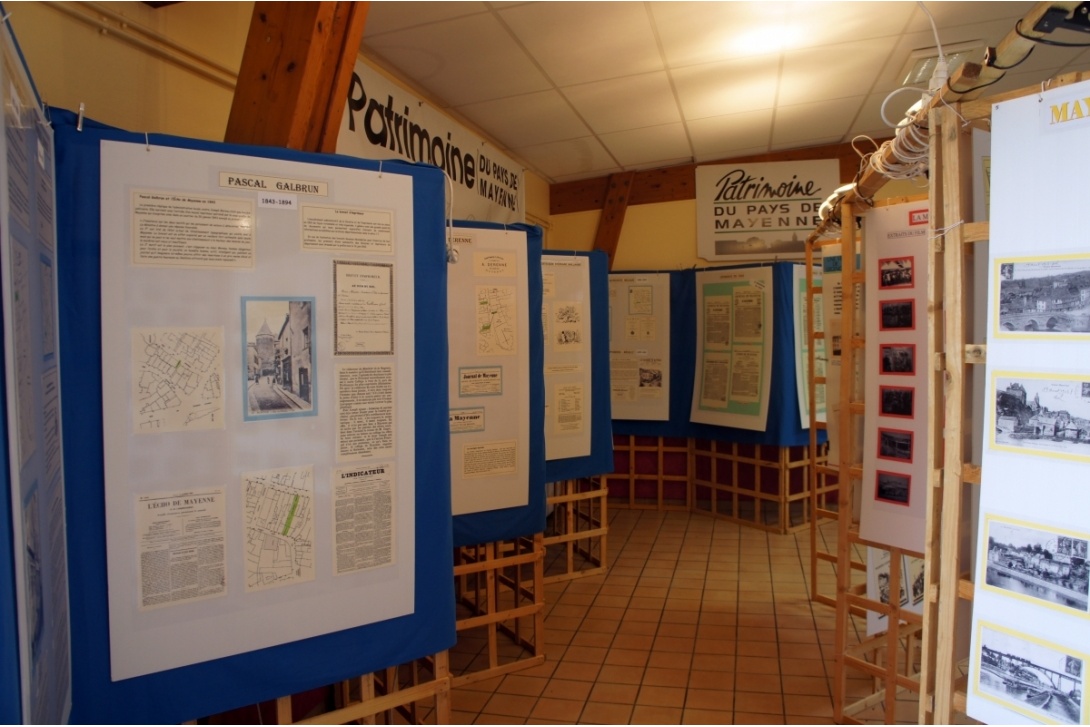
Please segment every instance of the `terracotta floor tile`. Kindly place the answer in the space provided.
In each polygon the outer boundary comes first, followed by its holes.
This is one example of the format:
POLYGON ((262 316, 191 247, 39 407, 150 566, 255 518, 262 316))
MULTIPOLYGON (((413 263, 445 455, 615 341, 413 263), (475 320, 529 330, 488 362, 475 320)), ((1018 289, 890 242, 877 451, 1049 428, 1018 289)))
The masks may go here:
POLYGON ((564 661, 569 661, 602 664, 609 649, 602 647, 576 646, 570 646, 565 652, 564 657, 564 661))
POLYGON ((585 701, 588 697, 595 683, 588 681, 581 681, 557 679, 551 679, 540 696, 550 698, 564 699, 585 701))
POLYGON ((615 725, 622 724, 628 724, 634 708, 632 704, 593 702, 586 703, 579 719, 580 723, 615 725))
POLYGON ((769 693, 779 695, 782 693, 780 678, 778 674, 771 674, 749 673, 739 669, 736 674, 735 683, 735 689, 740 692, 756 692, 769 693))
POLYGON ((542 692, 545 688, 549 680, 544 678, 523 676, 519 674, 507 675, 496 691, 501 694, 511 694, 535 697, 540 696, 542 692))
POLYGON ((686 691, 685 687, 655 686, 643 682, 635 704, 660 707, 675 707, 679 708, 684 706, 686 691))
POLYGON ((491 714, 481 714, 476 717, 473 723, 479 725, 490 725, 525 724, 525 718, 515 718, 510 716, 491 714))
POLYGON ((693 654, 692 671, 735 672, 735 656, 727 654, 693 654))
POLYGON ((655 640, 653 636, 649 634, 641 634, 619 633, 612 638, 611 647, 617 649, 630 649, 635 650, 650 651, 655 640))
POLYGON ((736 659, 736 671, 741 674, 743 673, 752 674, 780 674, 780 662, 776 659, 765 657, 743 656, 739 655, 736 659))
POLYGON ((687 686, 689 673, 687 669, 675 669, 655 667, 648 667, 645 671, 642 682, 645 685, 654 686, 683 687, 687 686))
POLYGON ((680 708, 674 708, 646 705, 637 705, 633 710, 629 723, 632 724, 652 724, 657 725, 680 724, 683 710, 680 708))
POLYGON ((646 666, 650 653, 645 650, 637 650, 613 648, 606 655, 604 663, 608 665, 634 666, 641 667, 646 666))
POLYGON ((639 692, 639 684, 622 684, 599 682, 594 684, 588 697, 588 702, 594 702, 615 703, 633 705, 639 692))
POLYGON ((717 724, 721 725, 734 724, 732 711, 725 711, 698 709, 693 709, 686 707, 683 711, 682 720, 682 724, 708 725, 717 724))
POLYGON ((603 666, 598 676, 599 682, 605 682, 623 684, 640 684, 643 676, 643 667, 620 665, 607 665, 603 666))
POLYGON ((685 709, 716 710, 729 711, 733 709, 733 698, 734 694, 732 691, 689 688, 686 695, 685 709))
POLYGON ((470 713, 475 716, 481 710, 491 697, 491 693, 487 692, 474 691, 463 689, 454 689, 451 693, 451 699, 452 711, 458 711, 470 713))
POLYGON ((711 690, 727 692, 732 692, 734 684, 734 676, 732 672, 697 671, 695 670, 689 673, 688 689, 694 689, 711 690))
MULTIPOLYGON (((785 713, 798 716, 831 718, 833 714, 832 699, 827 696, 808 696, 787 694, 783 697, 785 713)), ((912 717, 916 717, 914 711, 912 717)))
POLYGON ((800 676, 786 675, 782 677, 783 691, 784 695, 795 695, 830 696, 830 691, 829 686, 826 678, 815 676, 800 676))
POLYGON ((540 698, 534 706, 529 718, 556 720, 571 724, 577 721, 585 703, 581 700, 554 699, 550 698, 540 698))
POLYGON ((692 663, 692 653, 676 652, 652 651, 648 661, 648 667, 664 668, 685 671, 687 672, 690 668, 692 663))
POLYGON ((529 716, 535 701, 520 695, 505 694, 495 693, 482 709, 482 714, 500 715, 525 718, 529 716))
POLYGON ((595 680, 599 675, 602 668, 600 664, 581 662, 575 662, 561 661, 557 666, 553 674, 553 679, 559 679, 589 681, 595 680))
POLYGON ((607 632, 602 632, 585 629, 576 632, 570 643, 573 646, 610 647, 614 639, 614 634, 607 632))
POLYGON ((736 691, 735 696, 735 712, 743 712, 784 715, 782 698, 779 694, 759 693, 736 691))
POLYGON ((763 724, 776 725, 784 723, 782 717, 778 714, 750 712, 744 712, 735 710, 734 715, 734 724, 744 725, 763 724))

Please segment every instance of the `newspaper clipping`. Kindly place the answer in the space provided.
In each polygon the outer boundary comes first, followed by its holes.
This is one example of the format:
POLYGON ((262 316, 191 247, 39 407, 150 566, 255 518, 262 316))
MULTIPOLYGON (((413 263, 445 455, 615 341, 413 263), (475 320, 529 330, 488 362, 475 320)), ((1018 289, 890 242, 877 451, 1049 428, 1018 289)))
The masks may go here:
POLYGON ((137 496, 137 526, 140 578, 140 611, 218 596, 226 594, 225 525, 226 498, 223 489, 137 496))

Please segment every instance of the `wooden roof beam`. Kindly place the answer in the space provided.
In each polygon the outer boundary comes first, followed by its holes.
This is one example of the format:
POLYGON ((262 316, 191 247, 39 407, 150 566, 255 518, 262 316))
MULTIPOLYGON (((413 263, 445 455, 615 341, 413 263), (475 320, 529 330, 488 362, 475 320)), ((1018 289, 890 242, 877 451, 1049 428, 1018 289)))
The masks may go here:
POLYGON ((255 144, 329 153, 334 151, 354 66, 362 40, 369 2, 331 2, 255 2, 225 137, 226 142, 255 144))
POLYGON ((610 175, 608 182, 608 192, 603 208, 595 238, 594 249, 606 252, 608 259, 608 269, 612 270, 629 199, 635 172, 631 171, 610 175))

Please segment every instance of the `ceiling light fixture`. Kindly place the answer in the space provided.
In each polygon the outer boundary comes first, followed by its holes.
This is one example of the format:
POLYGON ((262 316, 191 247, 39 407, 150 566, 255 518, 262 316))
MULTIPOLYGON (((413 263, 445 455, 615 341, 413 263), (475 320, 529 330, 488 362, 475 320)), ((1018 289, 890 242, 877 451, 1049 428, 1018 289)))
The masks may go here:
MULTIPOLYGON (((917 50, 911 52, 898 77, 902 86, 926 86, 933 75, 939 59, 939 49, 934 47, 917 50)), ((985 47, 983 41, 970 41, 970 42, 948 45, 944 44, 943 50, 948 66, 948 71, 950 75, 964 62, 974 60, 978 61, 983 58, 985 47)))

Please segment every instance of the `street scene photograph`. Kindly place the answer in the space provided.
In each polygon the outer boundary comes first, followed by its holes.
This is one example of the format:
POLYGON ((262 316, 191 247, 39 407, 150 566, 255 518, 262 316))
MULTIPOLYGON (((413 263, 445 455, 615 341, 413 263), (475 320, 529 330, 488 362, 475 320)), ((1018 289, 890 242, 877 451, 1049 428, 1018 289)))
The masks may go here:
POLYGON ((245 420, 316 414, 315 400, 314 351, 312 346, 313 318, 313 298, 288 298, 256 297, 243 299, 243 333, 247 378, 245 420))

